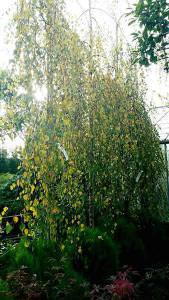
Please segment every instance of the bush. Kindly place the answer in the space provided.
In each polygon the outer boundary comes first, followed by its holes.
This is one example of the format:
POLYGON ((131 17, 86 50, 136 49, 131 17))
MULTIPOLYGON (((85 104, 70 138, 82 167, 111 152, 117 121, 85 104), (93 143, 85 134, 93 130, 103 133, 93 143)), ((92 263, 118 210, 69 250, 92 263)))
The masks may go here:
POLYGON ((117 223, 117 225, 114 238, 118 242, 120 249, 120 261, 121 265, 126 265, 124 264, 130 265, 134 265, 135 267, 139 267, 143 265, 146 259, 146 256, 144 244, 141 238, 137 228, 131 221, 129 221, 125 218, 120 218, 117 223))
POLYGON ((65 252, 67 256, 67 262, 72 264, 72 266, 76 271, 81 272, 83 276, 92 282, 99 282, 104 280, 109 277, 112 273, 116 271, 118 266, 118 252, 119 250, 117 244, 105 233, 97 229, 87 228, 82 231, 78 231, 72 242, 67 241, 65 249, 65 252))
POLYGON ((10 295, 10 291, 9 286, 7 282, 1 279, 0 280, 0 299, 3 300, 11 300, 14 298, 10 295))
POLYGON ((82 299, 80 300, 85 300, 89 299, 89 283, 78 273, 74 271, 67 263, 65 268, 53 266, 51 269, 49 274, 48 283, 49 299, 54 300, 58 299, 61 300, 71 300, 69 299, 77 300, 82 299))
POLYGON ((34 258, 34 265, 33 269, 40 278, 45 277, 45 271, 51 267, 52 262, 51 260, 51 265, 50 263, 50 259, 53 258, 54 258, 57 264, 59 263, 61 256, 61 254, 60 249, 56 243, 50 240, 45 240, 38 238, 40 239, 35 239, 31 244, 31 252, 34 258))
POLYGON ((169 266, 166 266, 162 268, 148 269, 144 277, 141 281, 137 283, 136 288, 137 299, 140 300, 144 299, 145 300, 151 300, 149 299, 157 300, 162 299, 160 300, 165 300, 169 299, 169 287, 168 289, 169 283, 169 266))
POLYGON ((6 255, 5 256, 1 256, 0 261, 1 263, 6 265, 6 272, 10 272, 10 271, 19 269, 23 266, 28 267, 31 273, 36 274, 41 279, 45 277, 45 271, 51 267, 50 262, 50 257, 54 257, 58 262, 60 258, 60 253, 59 249, 54 242, 50 241, 46 241, 41 239, 37 239, 31 242, 29 247, 25 247, 25 241, 24 239, 20 241, 20 243, 14 248, 10 249, 6 255))
POLYGON ((167 222, 162 222, 155 220, 157 221, 152 221, 149 225, 149 227, 144 230, 142 234, 143 235, 143 239, 146 246, 150 264, 159 263, 169 263, 169 254, 168 256, 169 250, 169 223, 167 222))

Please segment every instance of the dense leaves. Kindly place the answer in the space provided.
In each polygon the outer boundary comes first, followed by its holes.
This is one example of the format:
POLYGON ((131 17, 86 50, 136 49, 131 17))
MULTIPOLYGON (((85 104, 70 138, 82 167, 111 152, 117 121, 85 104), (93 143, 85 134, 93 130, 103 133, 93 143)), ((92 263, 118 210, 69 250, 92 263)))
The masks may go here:
POLYGON ((136 31, 138 32, 133 33, 134 38, 138 41, 138 50, 136 53, 138 61, 143 65, 147 66, 151 63, 156 63, 161 60, 163 66, 166 71, 169 71, 169 39, 168 41, 169 33, 169 4, 167 0, 158 0, 160 1, 152 0, 139 0, 132 11, 133 18, 131 22, 137 21, 141 27, 136 31))
POLYGON ((0 139, 4 140, 2 139, 7 135, 14 138, 18 132, 22 132, 25 126, 28 122, 30 115, 30 107, 32 100, 32 96, 29 90, 29 94, 24 90, 23 81, 22 84, 17 74, 13 75, 12 71, 0 70, 0 107, 1 111, 0 120, 0 139))
POLYGON ((25 148, 22 155, 22 163, 23 175, 13 187, 19 185, 22 189, 20 196, 25 201, 24 216, 24 221, 29 223, 29 228, 22 227, 24 232, 27 236, 32 236, 42 234, 49 238, 63 240, 81 228, 98 224, 106 216, 108 221, 105 225, 104 231, 109 230, 113 232, 116 220, 119 215, 127 215, 139 220, 149 216, 162 217, 166 210, 161 184, 161 179, 163 172, 163 159, 159 144, 158 135, 148 116, 143 99, 144 94, 136 73, 130 62, 118 62, 119 67, 115 77, 103 66, 104 62, 97 58, 102 56, 102 51, 93 40, 92 52, 69 27, 64 17, 63 3, 51 1, 46 1, 42 3, 38 1, 22 1, 18 6, 15 22, 17 31, 16 36, 16 47, 15 58, 16 64, 21 66, 20 75, 24 83, 25 89, 28 93, 35 87, 42 86, 47 92, 47 96, 42 95, 43 101, 40 105, 32 105, 31 110, 30 122, 26 132, 25 148))
POLYGON ((7 173, 16 174, 18 170, 17 168, 18 168, 20 162, 18 156, 17 158, 17 153, 13 153, 9 158, 9 156, 6 150, 5 149, 1 149, 3 150, 0 150, 0 173, 7 173))

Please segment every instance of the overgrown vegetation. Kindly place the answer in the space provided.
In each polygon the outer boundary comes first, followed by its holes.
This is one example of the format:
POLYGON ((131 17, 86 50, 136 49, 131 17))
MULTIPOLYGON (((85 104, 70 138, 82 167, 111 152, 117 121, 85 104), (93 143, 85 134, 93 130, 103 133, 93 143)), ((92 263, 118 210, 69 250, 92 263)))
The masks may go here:
POLYGON ((7 74, 3 82, 7 106, 7 113, 3 117, 12 133, 24 129, 25 145, 20 157, 20 164, 15 175, 11 175, 7 169, 1 176, 1 223, 2 237, 15 233, 23 238, 17 244, 15 240, 6 247, 0 258, 0 263, 3 267, 0 271, 1 280, 0 287, 4 296, 13 299, 118 299, 139 299, 142 295, 147 274, 145 267, 154 264, 169 264, 167 252, 169 241, 167 234, 168 224, 168 206, 163 187, 164 168, 165 164, 159 142, 158 134, 150 119, 144 102, 145 88, 142 74, 138 74, 136 67, 132 65, 130 52, 127 59, 119 58, 118 65, 114 63, 114 74, 110 71, 104 58, 101 39, 90 30, 90 44, 82 42, 76 32, 71 29, 66 19, 63 1, 45 0, 23 0, 17 2, 17 10, 13 20, 16 32, 13 72, 10 83, 13 77, 22 85, 23 95, 27 95, 28 102, 16 91, 9 95, 7 74), (42 95, 42 101, 38 104, 34 93, 35 88, 45 90, 47 95, 42 95), (166 250, 166 255, 161 260, 161 250, 156 246, 159 242, 166 250), (23 109, 19 114, 22 121, 16 130, 20 104, 23 109), (9 118, 12 110, 13 121, 9 118))

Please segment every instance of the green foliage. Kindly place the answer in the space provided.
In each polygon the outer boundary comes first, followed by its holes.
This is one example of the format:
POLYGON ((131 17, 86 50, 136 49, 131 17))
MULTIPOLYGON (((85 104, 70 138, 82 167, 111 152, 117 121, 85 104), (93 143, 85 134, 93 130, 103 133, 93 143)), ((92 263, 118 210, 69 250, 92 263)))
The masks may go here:
MULTIPOLYGON (((81 290, 84 286, 88 290, 87 280, 98 283, 106 279, 118 269, 120 255, 120 263, 136 263, 144 261, 144 246, 135 225, 120 216, 139 222, 141 216, 147 216, 161 218, 168 214, 166 207, 166 199, 163 199, 161 180, 163 173, 164 162, 157 132, 152 124, 144 103, 145 88, 130 61, 119 60, 114 77, 107 67, 106 62, 99 60, 103 56, 102 49, 93 34, 92 47, 88 47, 69 26, 64 15, 64 1, 44 0, 23 0, 18 2, 16 13, 14 17, 15 31, 14 77, 16 73, 17 80, 14 93, 9 97, 8 86, 3 89, 7 90, 6 108, 7 112, 5 118, 14 120, 9 125, 9 130, 21 130, 25 127, 25 146, 21 155, 21 173, 12 178, 9 192, 9 181, 1 186, 2 200, 15 198, 24 205, 22 210, 23 222, 20 227, 26 237, 0 259, 5 265, 7 272, 13 271, 18 278, 23 265, 28 269, 28 273, 37 274, 38 279, 47 280, 46 287, 51 288, 51 299, 78 299, 83 297, 81 290), (46 92, 38 106, 34 94, 43 88, 46 92), (17 98, 19 85, 24 90, 17 98)), ((11 211, 12 207, 4 207, 1 215, 11 211)), ((6 231, 11 232, 11 223, 7 220, 6 231)), ((15 216, 12 222, 18 224, 19 219, 15 216)))
POLYGON ((28 240, 23 239, 9 254, 10 265, 8 266, 14 270, 18 269, 22 266, 24 266, 28 267, 31 272, 37 274, 38 278, 45 278, 45 272, 47 272, 51 266, 49 262, 51 257, 55 258, 55 260, 59 261, 60 257, 60 252, 58 247, 55 243, 51 241, 47 241, 40 239, 36 239, 32 242, 26 241, 28 240))
POLYGON ((5 173, 9 171, 8 168, 7 153, 8 152, 4 149, 2 149, 0 155, 0 173, 5 173))
POLYGON ((6 149, 2 149, 1 151, 0 149, 0 174, 3 173, 7 173, 16 174, 18 172, 18 168, 20 161, 17 156, 16 153, 13 153, 11 157, 9 157, 6 149))
POLYGON ((162 61, 164 68, 168 73, 169 69, 169 51, 168 53, 169 45, 168 41, 169 29, 169 5, 167 0, 158 0, 160 1, 152 0, 139 0, 132 11, 133 18, 131 22, 137 21, 141 28, 137 32, 133 33, 134 38, 136 39, 138 43, 137 60, 143 65, 147 66, 151 63, 157 63, 158 61, 162 61))
POLYGON ((8 273, 9 273, 22 267, 22 266, 26 266, 30 268, 31 269, 33 269, 34 265, 34 260, 33 256, 24 244, 24 242, 23 240, 16 245, 10 245, 9 244, 8 249, 5 253, 0 256, 0 261, 2 265, 3 263, 3 268, 1 271, 1 272, 4 278, 8 273))
POLYGON ((48 287, 50 298, 51 300, 60 299, 68 299, 66 300, 72 299, 76 299, 78 300, 79 298, 85 300, 89 299, 89 284, 83 277, 80 273, 76 272, 75 271, 69 263, 69 265, 64 262, 63 262, 61 267, 52 266, 50 270, 48 272, 49 275, 48 280, 49 284, 48 287))
POLYGON ((66 264, 69 266, 71 264, 75 269, 77 271, 81 273, 88 279, 92 282, 98 282, 107 278, 118 269, 118 256, 119 250, 117 244, 108 237, 106 233, 104 233, 98 229, 87 228, 76 233, 74 237, 66 242, 65 247, 65 252, 67 256, 66 264))
POLYGON ((3 207, 8 207, 8 214, 16 214, 20 213, 23 208, 23 202, 21 198, 19 198, 19 194, 21 190, 21 188, 17 186, 13 189, 11 191, 11 185, 15 183, 18 179, 21 176, 19 175, 14 175, 8 173, 4 174, 1 174, 0 177, 0 203, 1 211, 3 207))
POLYGON ((50 264, 50 259, 53 258, 55 259, 55 263, 59 264, 59 262, 61 258, 61 254, 59 246, 55 242, 49 241, 42 239, 35 239, 31 244, 30 246, 31 252, 34 258, 34 264, 33 269, 36 274, 41 278, 44 278, 45 276, 45 271, 50 271, 50 269, 52 266, 52 260, 50 264))
POLYGON ((13 300, 13 298, 10 294, 10 291, 9 286, 7 282, 8 281, 5 281, 1 279, 0 280, 0 299, 3 300, 13 300))
POLYGON ((0 174, 0 186, 1 188, 5 185, 9 183, 9 182, 13 177, 14 175, 9 173, 5 173, 3 174, 4 173, 0 174))
POLYGON ((30 268, 32 270, 34 267, 34 261, 35 263, 32 253, 30 253, 29 249, 25 247, 24 243, 22 240, 16 247, 14 251, 14 253, 12 253, 13 259, 13 263, 14 269, 17 268, 19 269, 22 266, 26 266, 30 268))
POLYGON ((168 264, 167 266, 155 268, 150 268, 146 273, 143 279, 138 283, 136 287, 136 291, 138 299, 143 299, 147 300, 152 299, 156 300, 163 299, 168 299, 169 295, 168 285, 169 283, 169 269, 168 264))
POLYGON ((14 88, 14 82, 12 78, 7 70, 0 70, 0 101, 10 102, 12 97, 13 97, 15 93, 14 88))
POLYGON ((1 279, 0 280, 0 291, 3 292, 7 292, 8 290, 9 289, 8 284, 7 282, 1 279))
POLYGON ((22 131, 24 127, 27 123, 30 117, 30 105, 32 101, 32 96, 29 90, 29 94, 25 92, 22 81, 21 81, 16 73, 15 75, 13 71, 4 70, 0 70, 0 105, 4 113, 0 117, 0 138, 3 139, 7 135, 14 138, 18 132, 22 131))
POLYGON ((67 109, 66 118, 70 125, 62 128, 62 123, 64 119, 64 107, 60 103, 60 112, 58 116, 60 123, 53 123, 51 115, 52 133, 48 128, 45 116, 41 115, 42 119, 35 128, 29 128, 28 139, 23 154, 23 161, 22 166, 25 171, 19 183, 24 188, 21 195, 25 200, 25 208, 26 219, 29 209, 37 219, 31 222, 30 234, 34 226, 48 234, 55 236, 58 234, 63 237, 67 235, 70 227, 89 225, 89 218, 91 218, 91 206, 89 210, 89 202, 92 193, 92 209, 95 213, 93 222, 97 224, 99 218, 109 217, 109 223, 113 224, 117 214, 125 214, 137 218, 140 213, 161 216, 166 212, 166 202, 160 198, 160 181, 164 164, 157 134, 145 110, 142 95, 139 94, 131 77, 127 78, 128 82, 127 86, 120 80, 113 81, 111 77, 97 77, 93 84, 98 87, 95 96, 97 100, 97 110, 93 112, 94 123, 92 139, 88 125, 85 120, 82 128, 76 128, 74 117, 71 119, 71 107, 67 109), (70 160, 66 162, 57 144, 64 144, 70 160), (116 91, 117 87, 120 92, 120 99, 116 91), (90 160, 92 146, 92 164, 90 160), (83 137, 83 143, 81 138, 85 131, 86 133, 83 137), (58 132, 62 132, 62 137, 59 136, 58 132))
POLYGON ((121 266, 128 264, 129 265, 133 265, 136 267, 142 267, 144 264, 146 260, 146 251, 145 246, 142 239, 141 238, 138 228, 130 221, 124 218, 120 218, 117 223, 117 225, 114 236, 115 240, 118 242, 120 251, 120 262, 121 266))
POLYGON ((68 267, 68 265, 64 268, 65 262, 64 264, 65 258, 61 254, 60 249, 57 244, 51 241, 46 241, 43 239, 37 239, 30 241, 23 239, 19 244, 8 249, 8 250, 5 254, 0 256, 0 262, 3 266, 0 273, 5 279, 7 277, 10 284, 11 290, 15 293, 26 293, 27 290, 30 293, 31 284, 29 287, 29 281, 34 287, 38 289, 37 282, 36 281, 40 279, 43 281, 40 284, 43 291, 43 282, 44 284, 45 290, 48 290, 49 299, 78 299, 79 295, 83 299, 88 299, 86 295, 88 291, 88 285, 85 279, 72 268, 68 267), (17 282, 17 277, 21 278, 21 282, 17 282), (35 274, 37 275, 37 279, 35 281, 35 274))
POLYGON ((16 27, 16 41, 15 60, 17 73, 19 68, 19 77, 23 84, 26 92, 31 94, 33 89, 43 87, 47 93, 40 106, 32 105, 29 125, 25 133, 25 147, 22 153, 22 166, 23 174, 12 187, 21 186, 20 198, 24 200, 23 217, 29 228, 23 227, 23 231, 28 237, 41 236, 48 239, 63 241, 72 237, 77 231, 87 227, 93 227, 106 217, 109 221, 104 230, 114 230, 116 218, 122 215, 131 216, 137 220, 142 213, 161 217, 168 213, 166 209, 166 199, 161 199, 161 178, 163 174, 164 161, 160 147, 158 135, 151 121, 145 108, 144 97, 144 87, 130 61, 119 61, 115 76, 108 70, 105 60, 99 61, 103 54, 93 34, 92 49, 80 41, 77 33, 72 31, 68 25, 64 14, 63 1, 29 1, 23 0, 18 6, 14 19, 16 27))

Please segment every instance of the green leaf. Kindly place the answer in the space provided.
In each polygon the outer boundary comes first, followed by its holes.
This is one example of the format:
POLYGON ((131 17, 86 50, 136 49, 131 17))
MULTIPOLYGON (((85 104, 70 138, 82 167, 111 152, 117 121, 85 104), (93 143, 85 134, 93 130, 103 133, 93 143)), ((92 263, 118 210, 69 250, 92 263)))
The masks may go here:
POLYGON ((6 234, 8 234, 12 231, 13 227, 8 221, 6 224, 5 231, 6 229, 6 234))

